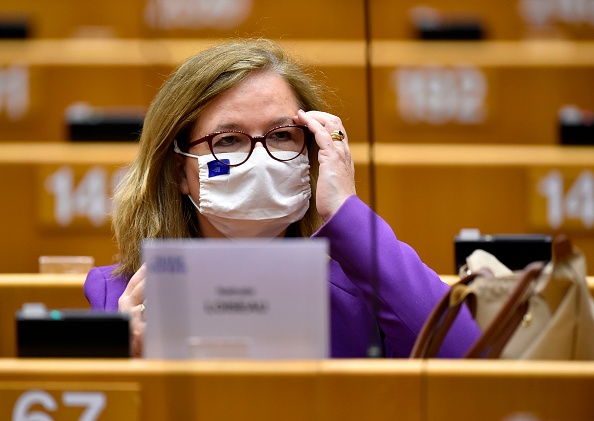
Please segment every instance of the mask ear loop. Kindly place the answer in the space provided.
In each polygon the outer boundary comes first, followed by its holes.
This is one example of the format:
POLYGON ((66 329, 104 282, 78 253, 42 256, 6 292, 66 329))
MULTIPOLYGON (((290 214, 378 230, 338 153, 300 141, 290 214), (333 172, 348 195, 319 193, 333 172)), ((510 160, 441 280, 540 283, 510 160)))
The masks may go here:
POLYGON ((190 194, 185 195, 188 197, 191 202, 195 207, 199 212, 200 210, 200 209, 198 205, 197 205, 193 199, 190 194))
POLYGON ((179 154, 194 158, 198 159, 199 157, 195 155, 181 151, 177 143, 177 140, 174 140, 173 145, 174 143, 174 149, 173 147, 174 152, 179 154))

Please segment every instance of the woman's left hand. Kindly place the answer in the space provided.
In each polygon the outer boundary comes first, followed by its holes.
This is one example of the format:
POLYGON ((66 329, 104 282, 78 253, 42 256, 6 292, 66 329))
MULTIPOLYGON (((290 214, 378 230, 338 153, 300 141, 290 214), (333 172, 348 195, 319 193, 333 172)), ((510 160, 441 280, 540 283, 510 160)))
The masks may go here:
POLYGON ((324 221, 331 218, 349 196, 356 194, 354 175, 354 165, 348 144, 348 137, 339 117, 324 112, 316 111, 305 112, 300 109, 295 119, 296 123, 306 125, 315 136, 315 140, 319 147, 319 174, 316 192, 316 205, 318 212, 324 221), (332 140, 331 133, 339 129, 346 137, 342 140, 332 140))
POLYGON ((130 317, 131 347, 131 352, 134 357, 140 357, 142 354, 142 347, 144 331, 146 322, 144 316, 144 289, 146 273, 146 265, 142 265, 138 271, 132 276, 123 293, 118 300, 118 308, 120 312, 125 312, 129 313, 130 317))

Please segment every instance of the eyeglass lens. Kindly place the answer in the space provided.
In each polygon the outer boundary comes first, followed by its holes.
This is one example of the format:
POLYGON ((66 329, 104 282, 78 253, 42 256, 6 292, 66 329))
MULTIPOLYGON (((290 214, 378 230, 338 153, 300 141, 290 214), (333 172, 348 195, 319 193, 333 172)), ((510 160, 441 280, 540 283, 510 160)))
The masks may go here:
MULTIPOLYGON (((268 132, 265 139, 265 145, 269 153, 276 159, 283 161, 287 161, 295 158, 302 152, 304 145, 306 136, 302 128, 298 127, 282 127, 268 132)), ((250 137, 244 133, 234 132, 227 132, 216 135, 212 140, 212 150, 216 159, 221 161, 228 160, 230 165, 236 165, 245 161, 250 152, 252 145, 250 137)))

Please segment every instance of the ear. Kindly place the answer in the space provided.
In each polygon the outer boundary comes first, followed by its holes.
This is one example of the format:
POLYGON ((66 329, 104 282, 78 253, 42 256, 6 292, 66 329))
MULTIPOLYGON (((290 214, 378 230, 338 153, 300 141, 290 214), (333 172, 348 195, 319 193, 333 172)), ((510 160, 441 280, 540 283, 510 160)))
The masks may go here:
POLYGON ((176 167, 180 178, 180 183, 179 181, 180 189, 181 193, 186 195, 190 194, 190 190, 186 175, 185 166, 187 160, 181 155, 175 154, 174 158, 176 167))

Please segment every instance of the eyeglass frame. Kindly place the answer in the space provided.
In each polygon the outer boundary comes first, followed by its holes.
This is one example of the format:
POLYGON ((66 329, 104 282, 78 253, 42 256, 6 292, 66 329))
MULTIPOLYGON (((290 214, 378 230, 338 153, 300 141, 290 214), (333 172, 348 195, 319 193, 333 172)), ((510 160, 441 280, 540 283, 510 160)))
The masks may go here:
POLYGON ((297 158, 304 150, 308 150, 311 142, 314 136, 313 134, 306 125, 299 125, 293 124, 291 125, 283 125, 275 127, 269 130, 262 135, 254 136, 239 130, 225 130, 214 132, 195 140, 189 142, 186 146, 188 152, 183 152, 179 147, 176 140, 174 140, 174 151, 183 155, 195 157, 195 155, 189 154, 189 149, 201 143, 207 142, 211 153, 218 162, 226 166, 235 167, 243 164, 250 158, 257 142, 261 142, 266 151, 271 158, 281 162, 287 162, 297 158), (299 128, 304 132, 304 143, 302 149, 297 153, 295 157, 288 159, 280 159, 273 156, 266 144, 266 137, 272 132, 286 127, 299 128), (237 164, 230 164, 218 159, 216 154, 213 149, 212 141, 216 136, 227 133, 238 133, 247 136, 251 142, 250 150, 244 161, 237 164))

